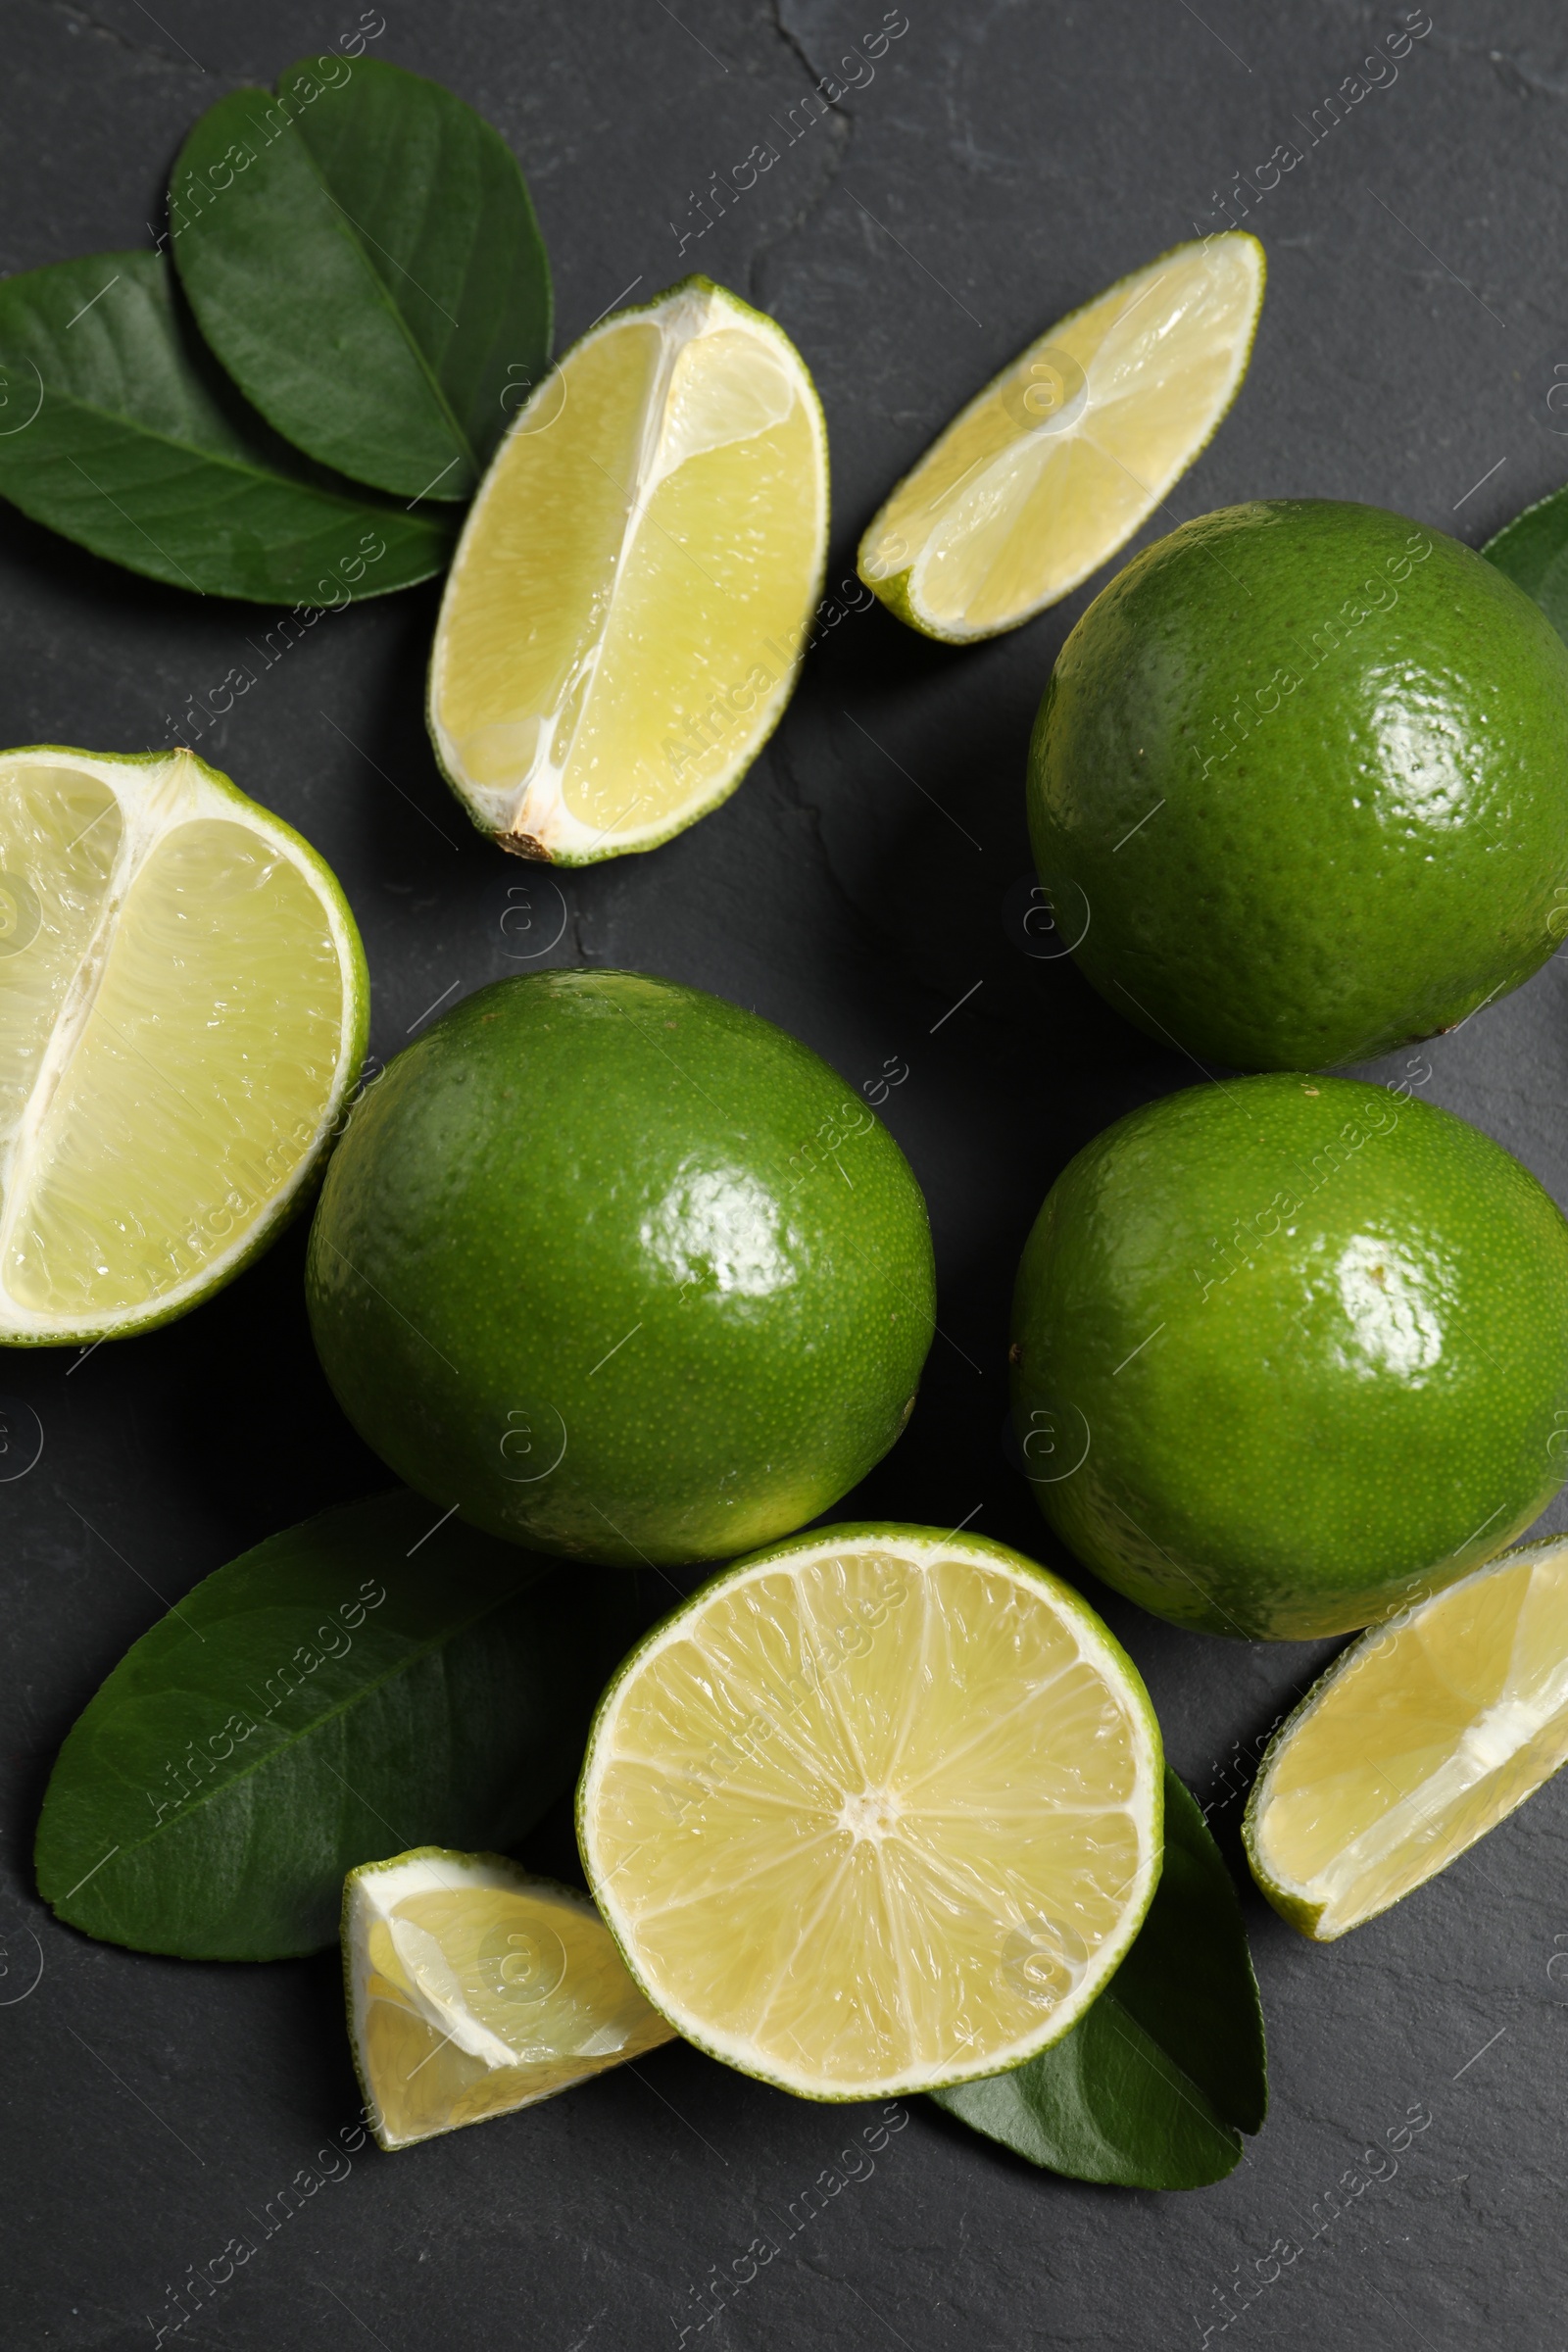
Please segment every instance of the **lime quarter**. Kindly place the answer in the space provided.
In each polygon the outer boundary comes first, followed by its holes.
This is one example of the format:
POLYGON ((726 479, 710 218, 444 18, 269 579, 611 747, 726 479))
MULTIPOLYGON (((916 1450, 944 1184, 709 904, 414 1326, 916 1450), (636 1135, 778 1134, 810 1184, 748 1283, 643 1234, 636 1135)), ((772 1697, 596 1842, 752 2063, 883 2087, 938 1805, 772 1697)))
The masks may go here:
POLYGON ((1411 1607, 1342 1653, 1272 1740, 1248 1806, 1243 1832, 1253 1876, 1275 1909, 1313 1940, 1334 1940, 1422 1886, 1523 1802, 1568 1759, 1568 1542, 1557 1536, 1519 1547, 1411 1607))
POLYGON ((778 720, 792 690, 821 589, 828 518, 827 440, 820 406, 802 358, 774 321, 708 280, 697 277, 594 327, 528 396, 480 487, 452 565, 436 632, 429 678, 429 725, 438 760, 472 820, 504 847, 523 856, 575 865, 657 846, 732 793, 778 720))
POLYGON ((859 547, 859 575, 897 615, 924 634, 962 644, 1009 630, 1063 597, 1111 558, 1158 507, 1215 431, 1245 377, 1264 287, 1264 249, 1250 233, 1228 232, 1173 249, 1108 289, 1039 336, 954 419, 875 516, 859 547))
POLYGON ((353 1870, 345 1880, 342 1941, 350 2038, 376 2140, 388 2151, 544 2100, 670 2039, 672 2031, 639 1994, 592 1904, 574 1889, 529 1875, 505 1857, 425 1847, 353 1870))

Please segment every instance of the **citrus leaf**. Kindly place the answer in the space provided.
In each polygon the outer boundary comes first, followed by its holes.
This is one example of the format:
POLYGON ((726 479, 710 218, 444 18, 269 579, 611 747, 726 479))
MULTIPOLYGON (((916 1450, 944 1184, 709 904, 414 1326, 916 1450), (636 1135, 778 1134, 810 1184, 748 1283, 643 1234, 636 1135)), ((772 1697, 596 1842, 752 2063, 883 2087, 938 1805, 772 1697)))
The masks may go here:
POLYGON ((1567 486, 1528 507, 1482 548, 1481 553, 1540 606, 1562 637, 1568 640, 1568 490, 1567 486))
POLYGON ((203 334, 242 391, 279 432, 321 463, 406 498, 466 499, 550 351, 552 293, 544 247, 519 167, 502 137, 463 101, 436 83, 379 60, 307 59, 281 77, 276 94, 245 87, 219 101, 191 130, 171 180, 172 250, 203 334))
POLYGON ((328 606, 409 585, 444 567, 451 536, 439 520, 405 514, 306 464, 250 413, 200 344, 162 258, 139 250, 61 263, 0 281, 0 493, 37 522, 134 571, 199 593, 272 603, 328 606))
POLYGON ((346 1871, 421 1843, 482 1848, 515 1841, 571 1781, 599 1689, 633 1635, 633 1580, 564 1568, 450 1521, 431 1531, 431 1505, 400 1490, 325 1513, 268 1541, 211 1575, 130 1648, 67 1737, 46 1790, 35 1849, 39 1890, 60 1918, 99 1938, 187 1958, 267 1959, 310 1952, 335 1939, 346 1871))
POLYGON ((1170 2189, 1203 2186, 1230 2174, 1241 2157, 1241 2133, 1259 2130, 1267 2107, 1263 2019, 1239 1902, 1229 1874, 1193 1798, 1168 1765, 1165 1772, 1165 1855, 1161 1879, 1141 1933, 1106 1988, 1068 2035, 1018 2070, 931 2094, 950 2113, 1039 2165, 1075 2178, 1131 2186, 1170 2189))

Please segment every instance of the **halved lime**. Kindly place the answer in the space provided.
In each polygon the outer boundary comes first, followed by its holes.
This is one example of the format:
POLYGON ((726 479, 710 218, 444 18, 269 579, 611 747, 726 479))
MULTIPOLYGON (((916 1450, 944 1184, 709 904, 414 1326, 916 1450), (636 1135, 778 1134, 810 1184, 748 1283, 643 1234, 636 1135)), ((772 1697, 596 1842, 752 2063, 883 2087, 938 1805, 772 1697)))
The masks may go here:
POLYGON ((1102 1623, 1071 1588, 1020 1554, 976 1536, 891 1524, 816 1530, 721 1572, 656 1628, 610 1684, 591 1734, 578 1797, 579 1842, 593 1893, 640 1986, 682 2035, 743 2071, 810 2098, 848 2100, 924 2090, 1011 2068, 1060 2037, 1089 2006, 1133 1939, 1155 1888, 1163 1848, 1159 1729, 1137 1672, 1102 1623))
POLYGON ((268 1241, 302 1194, 364 1057, 369 984, 349 906, 325 863, 298 834, 186 751, 126 757, 36 746, 0 755, 0 1344, 86 1342, 123 1335, 177 1316, 227 1280, 268 1241))
POLYGON ((1038 337, 953 420, 872 520, 858 554, 859 575, 900 617, 921 632, 951 642, 969 642, 1010 629, 1069 593, 1126 543, 1207 444, 1245 377, 1264 287, 1264 250, 1254 236, 1238 230, 1180 246, 1122 280, 1038 337))
POLYGON ((774 321, 705 279, 695 278, 595 326, 530 395, 486 475, 458 547, 439 617, 430 668, 429 724, 439 763, 476 825, 516 854, 574 865, 650 848, 693 822, 731 793, 776 724, 790 694, 824 573, 828 513, 827 442, 819 402, 801 357, 774 321))
POLYGON ((505 1857, 423 1847, 351 1871, 345 1882, 342 1939, 351 2044, 375 2137, 389 2150, 538 2102, 672 2038, 672 2031, 639 1993, 592 1904, 574 1889, 530 1875, 505 1857))
POLYGON ((1426 1883, 1518 1806, 1568 1759, 1568 1539, 1554 1537, 1518 1547, 1368 1633, 1342 1653, 1277 1734, 1267 1752, 1245 1816, 1244 1835, 1253 1877, 1281 1915, 1313 1940, 1334 1940, 1426 1883))

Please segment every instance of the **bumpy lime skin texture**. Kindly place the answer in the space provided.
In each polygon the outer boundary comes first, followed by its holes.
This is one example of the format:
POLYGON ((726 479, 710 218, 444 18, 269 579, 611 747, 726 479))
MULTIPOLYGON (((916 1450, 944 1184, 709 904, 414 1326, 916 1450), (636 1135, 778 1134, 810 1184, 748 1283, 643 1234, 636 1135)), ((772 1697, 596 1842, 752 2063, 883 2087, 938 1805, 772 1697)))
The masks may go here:
POLYGON ((786 1535, 835 1501, 890 1448, 906 1421, 935 1324, 934 1267, 924 1199, 896 1142, 822 1060, 765 1020, 693 989, 631 973, 560 971, 502 981, 466 1000, 397 1057, 357 1106, 330 1166, 311 1237, 306 1288, 318 1350, 340 1403, 367 1441, 408 1484, 488 1531, 556 1552, 624 1565, 722 1558, 786 1535))
POLYGON ((1568 913, 1568 650, 1540 610, 1494 567, 1454 540, 1381 510, 1333 502, 1269 502, 1225 509, 1186 524, 1140 555, 1097 598, 1064 644, 1039 712, 1030 756, 1029 815, 1038 871, 1082 970, 1128 1020, 1203 1059, 1250 1069, 1302 1069, 1366 1058, 1455 1025, 1482 1004, 1521 984, 1555 951, 1568 913))
POLYGON ((1561 1482, 1568 1444, 1568 1224, 1535 1179, 1495 1143, 1454 1115, 1382 1087, 1293 1073, 1184 1090, 1120 1119, 1076 1155, 1051 1190, 1020 1261, 1013 1310, 1013 1403, 1025 1463, 1046 1517, 1078 1555, 1117 1590, 1180 1625, 1254 1639, 1305 1639, 1356 1629, 1468 1572, 1526 1529, 1561 1482))

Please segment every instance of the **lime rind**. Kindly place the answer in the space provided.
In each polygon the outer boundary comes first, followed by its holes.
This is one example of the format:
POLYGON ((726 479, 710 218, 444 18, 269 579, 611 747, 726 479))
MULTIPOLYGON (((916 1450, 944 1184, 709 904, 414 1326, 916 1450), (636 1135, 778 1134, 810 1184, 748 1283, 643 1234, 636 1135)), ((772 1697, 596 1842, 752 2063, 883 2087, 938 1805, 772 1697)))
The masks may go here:
POLYGON ((1087 2011, 1137 1937, 1157 1886, 1163 1861, 1163 1745, 1157 1719, 1138 1669, 1112 1633, 1077 1591, 1047 1568, 990 1538, 897 1522, 856 1522, 811 1530, 764 1547, 718 1570, 654 1626, 624 1658, 603 1692, 589 1735, 574 1805, 579 1853, 602 1918, 638 1988, 680 2036, 721 2063, 800 2097, 827 2105, 939 2089, 1010 2070, 1064 2037, 1087 2011), (675 2014, 640 1963, 631 1934, 600 1880, 593 1845, 591 1810, 607 1738, 621 1694, 642 1667, 716 1592, 798 1558, 859 1544, 913 1551, 928 1558, 965 1556, 1045 1594, 1125 1700, 1140 1742, 1138 1782, 1144 1801, 1144 1868, 1115 1930, 1097 1950, 1093 1964, 1070 1998, 1062 2000, 1035 2033, 1001 2050, 988 2049, 963 2067, 912 2071, 846 2088, 826 2088, 743 2058, 690 2016, 675 2014))
POLYGON ((1020 626, 1072 593, 1125 546, 1173 486, 1203 453, 1231 410, 1248 373, 1266 286, 1266 255, 1261 242, 1250 231, 1222 231, 1213 239, 1190 240, 1170 248, 1095 294, 1038 335, 972 396, 896 485, 869 522, 857 551, 857 575, 899 620, 922 635, 956 646, 982 642, 1020 626), (1070 575, 994 624, 972 628, 946 624, 920 603, 915 576, 928 549, 923 545, 897 572, 883 573, 872 552, 892 511, 922 472, 1014 374, 1031 353, 1057 342, 1089 312, 1145 279, 1166 264, 1212 241, 1253 250, 1257 282, 1245 336, 1239 340, 1231 380, 1200 434, 1192 439, 1181 459, 1147 495, 1146 503, 1070 575))
POLYGON ((693 274, 643 303, 626 306, 591 327, 557 361, 517 413, 496 450, 466 516, 447 575, 426 678, 426 721, 437 766, 474 827, 492 842, 520 857, 566 868, 655 850, 716 808, 734 793, 775 731, 792 697, 822 595, 827 570, 830 483, 828 435, 819 396, 803 357, 776 320, 704 275, 693 274), (446 622, 462 580, 466 550, 479 530, 489 495, 513 438, 527 425, 552 379, 588 349, 634 318, 658 319, 678 304, 704 306, 702 332, 712 314, 730 313, 775 346, 801 396, 817 463, 818 553, 804 603, 799 644, 789 648, 792 661, 754 714, 741 747, 693 801, 641 828, 606 838, 575 819, 546 845, 527 830, 525 794, 510 825, 497 828, 490 811, 477 803, 437 708, 445 675, 446 622))
POLYGON ((67 762, 116 790, 115 776, 130 770, 169 770, 194 791, 194 801, 236 814, 245 827, 281 851, 308 881, 325 915, 336 952, 342 984, 339 1056, 333 1083, 316 1137, 286 1180, 265 1201, 254 1218, 196 1272, 139 1307, 55 1322, 39 1316, 31 1328, 16 1319, 20 1310, 0 1297, 0 1347, 84 1346, 147 1333, 186 1314, 235 1278, 261 1255, 313 1199, 347 1100, 361 1073, 368 1039, 369 980, 364 946, 343 890, 322 856, 295 828, 244 793, 231 779, 185 748, 138 754, 99 754, 62 745, 34 744, 0 753, 0 762, 67 762))

